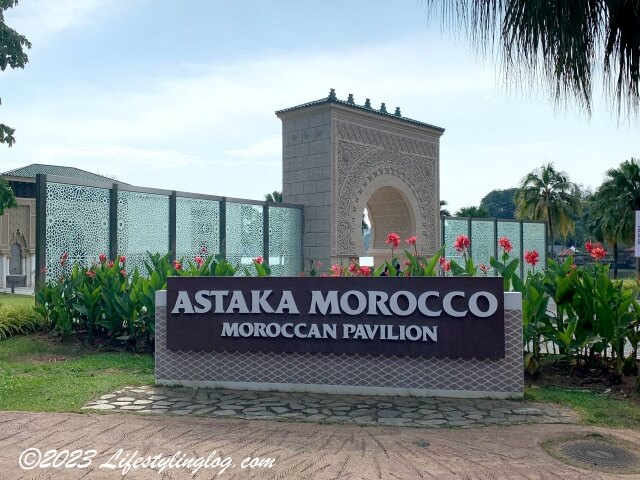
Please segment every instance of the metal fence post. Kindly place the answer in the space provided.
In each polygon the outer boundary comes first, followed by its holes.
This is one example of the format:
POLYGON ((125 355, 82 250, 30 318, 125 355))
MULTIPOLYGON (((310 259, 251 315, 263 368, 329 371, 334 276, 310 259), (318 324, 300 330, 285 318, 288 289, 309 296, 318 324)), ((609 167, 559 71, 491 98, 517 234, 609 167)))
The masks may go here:
POLYGON ((114 183, 111 187, 110 192, 110 210, 109 233, 109 258, 115 261, 119 253, 118 248, 118 184, 114 183))
POLYGON ((219 240, 220 250, 220 254, 222 258, 226 259, 226 196, 220 202, 219 240))
POLYGON ((36 239, 35 278, 35 287, 36 291, 40 289, 44 286, 46 279, 46 200, 47 182, 46 175, 42 174, 36 174, 36 239))
POLYGON ((524 279, 524 230, 523 226, 524 224, 523 220, 520 220, 519 224, 520 246, 520 277, 523 281, 524 279))
POLYGON ((263 208, 263 260, 269 265, 269 205, 264 203, 263 208))
POLYGON ((170 258, 172 261, 177 259, 177 191, 172 191, 169 198, 169 244, 170 258))

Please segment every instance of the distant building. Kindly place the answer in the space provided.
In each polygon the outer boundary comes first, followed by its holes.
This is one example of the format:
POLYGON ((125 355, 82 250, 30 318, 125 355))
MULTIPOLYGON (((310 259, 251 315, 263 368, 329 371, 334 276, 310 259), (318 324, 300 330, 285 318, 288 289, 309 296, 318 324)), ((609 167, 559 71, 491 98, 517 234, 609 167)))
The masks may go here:
POLYGON ((7 288, 12 286, 33 288, 35 281, 36 225, 36 174, 43 174, 106 183, 120 183, 113 179, 76 168, 41 164, 32 164, 27 166, 2 173, 0 177, 8 181, 15 194, 18 207, 6 210, 0 218, 0 288, 7 288))

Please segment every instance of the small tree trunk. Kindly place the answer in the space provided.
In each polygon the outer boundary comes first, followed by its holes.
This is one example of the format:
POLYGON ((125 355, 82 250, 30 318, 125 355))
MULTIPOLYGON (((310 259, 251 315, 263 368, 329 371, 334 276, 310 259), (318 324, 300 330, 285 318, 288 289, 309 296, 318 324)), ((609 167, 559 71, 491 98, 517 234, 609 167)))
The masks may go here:
POLYGON ((617 240, 613 242, 613 261, 614 265, 613 274, 613 278, 616 279, 618 278, 618 247, 617 240))

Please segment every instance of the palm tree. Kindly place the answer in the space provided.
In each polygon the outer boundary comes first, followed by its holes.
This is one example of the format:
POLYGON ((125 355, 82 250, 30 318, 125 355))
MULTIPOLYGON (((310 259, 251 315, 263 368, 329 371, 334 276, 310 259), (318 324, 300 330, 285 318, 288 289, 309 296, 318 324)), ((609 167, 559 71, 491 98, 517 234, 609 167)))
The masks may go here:
MULTIPOLYGON (((608 170, 605 180, 596 193, 596 202, 595 211, 592 215, 592 224, 599 228, 604 239, 613 244, 614 252, 614 261, 617 265, 617 242, 633 241, 635 230, 635 211, 640 210, 640 166, 637 160, 633 158, 624 162, 617 168, 608 170)), ((636 259, 636 269, 640 279, 640 259, 636 259)), ((614 275, 618 270, 614 265, 614 275)))
POLYGON ((623 105, 633 112, 637 112, 639 104, 640 62, 640 2, 636 0, 560 0, 552 1, 530 0, 423 0, 430 14, 440 10, 443 25, 453 31, 466 30, 471 44, 479 53, 500 58, 506 75, 520 85, 524 79, 534 86, 541 80, 556 101, 574 99, 590 114, 591 109, 592 79, 601 71, 605 87, 620 111, 623 105))
POLYGON ((515 196, 517 218, 527 218, 533 220, 544 220, 547 224, 548 245, 550 250, 549 255, 553 257, 554 227, 557 227, 562 236, 565 237, 574 230, 574 224, 571 216, 581 208, 576 185, 570 181, 566 173, 555 169, 552 163, 547 163, 524 177, 515 196))
POLYGON ((444 200, 440 200, 439 205, 440 203, 440 215, 441 217, 446 216, 451 216, 451 215, 450 211, 446 208, 442 208, 448 206, 448 202, 444 200))
POLYGON ((456 216, 461 217, 486 218, 490 216, 488 213, 483 207, 469 206, 467 207, 463 207, 456 212, 456 216))
POLYGON ((272 193, 269 193, 265 195, 265 200, 268 202, 278 203, 282 203, 282 193, 277 191, 273 191, 272 193))

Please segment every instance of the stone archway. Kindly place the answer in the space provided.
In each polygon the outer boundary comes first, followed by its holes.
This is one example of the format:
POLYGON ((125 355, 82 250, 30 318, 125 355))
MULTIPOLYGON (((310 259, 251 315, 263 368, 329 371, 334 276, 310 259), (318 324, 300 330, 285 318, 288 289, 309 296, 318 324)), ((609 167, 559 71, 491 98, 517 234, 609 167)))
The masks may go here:
MULTIPOLYGON (((417 221, 420 217, 420 211, 418 203, 410 189, 409 185, 396 177, 389 175, 384 175, 376 178, 376 182, 372 182, 363 191, 355 207, 356 211, 363 211, 366 207, 371 224, 371 236, 367 256, 373 256, 376 265, 390 256, 390 247, 385 243, 388 233, 394 232, 400 236, 403 242, 406 238, 416 235, 418 226, 417 221)), ((355 245, 357 256, 364 256, 363 240, 356 225, 352 230, 352 240, 355 245)), ((402 248, 407 246, 402 244, 402 248)))

